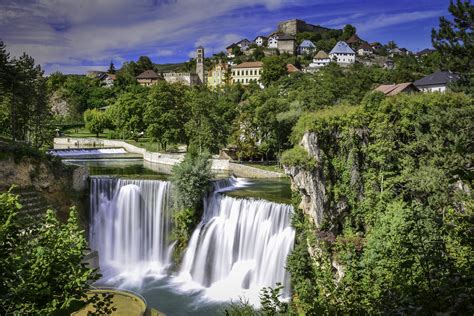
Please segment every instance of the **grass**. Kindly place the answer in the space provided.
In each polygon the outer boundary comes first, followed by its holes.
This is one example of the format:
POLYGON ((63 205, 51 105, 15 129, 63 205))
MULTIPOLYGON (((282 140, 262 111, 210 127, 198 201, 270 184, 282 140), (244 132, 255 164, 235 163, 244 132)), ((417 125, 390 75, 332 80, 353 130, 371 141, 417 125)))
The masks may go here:
MULTIPOLYGON (((96 137, 96 134, 92 133, 90 133, 87 129, 83 127, 78 127, 80 128, 74 128, 66 129, 63 134, 67 137, 85 138, 88 137, 96 137)), ((99 133, 99 138, 111 138, 112 131, 107 129, 103 131, 105 132, 100 134, 99 133)))

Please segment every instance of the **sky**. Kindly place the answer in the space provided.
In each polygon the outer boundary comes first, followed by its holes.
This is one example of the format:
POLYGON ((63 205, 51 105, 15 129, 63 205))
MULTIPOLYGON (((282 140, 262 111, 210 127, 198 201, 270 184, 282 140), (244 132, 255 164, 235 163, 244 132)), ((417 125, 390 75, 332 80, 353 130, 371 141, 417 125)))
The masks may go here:
POLYGON ((439 16, 449 16, 448 10, 449 0, 246 0, 0 0, 0 40, 4 41, 10 54, 18 57, 24 52, 34 57, 36 62, 41 64, 47 74, 56 71, 81 74, 91 70, 106 70, 111 60, 118 68, 125 61, 134 60, 143 55, 149 56, 154 63, 170 63, 187 61, 194 56, 195 47, 203 45, 207 56, 220 52, 227 46, 243 38, 253 39, 258 35, 266 35, 276 30, 278 22, 298 18, 307 22, 333 28, 341 28, 348 23, 355 26, 360 37, 370 42, 377 41, 385 43, 392 39, 400 46, 416 51, 431 47, 431 29, 438 26, 439 16))

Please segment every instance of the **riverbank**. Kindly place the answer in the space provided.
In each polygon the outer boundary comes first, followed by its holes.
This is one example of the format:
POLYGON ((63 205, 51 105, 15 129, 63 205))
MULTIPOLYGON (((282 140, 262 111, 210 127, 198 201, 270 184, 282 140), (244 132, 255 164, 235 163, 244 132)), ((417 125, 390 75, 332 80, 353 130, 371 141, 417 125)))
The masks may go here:
MULTIPOLYGON (((57 149, 106 147, 121 148, 125 149, 127 152, 137 154, 142 156, 144 161, 157 164, 164 165, 173 166, 181 162, 184 158, 184 153, 164 153, 152 152, 120 140, 115 140, 96 138, 80 138, 58 137, 54 139, 54 148, 57 149)), ((271 171, 232 162, 226 159, 212 158, 212 170, 219 172, 227 172, 232 173, 240 177, 253 178, 283 178, 287 176, 282 173, 271 171)))

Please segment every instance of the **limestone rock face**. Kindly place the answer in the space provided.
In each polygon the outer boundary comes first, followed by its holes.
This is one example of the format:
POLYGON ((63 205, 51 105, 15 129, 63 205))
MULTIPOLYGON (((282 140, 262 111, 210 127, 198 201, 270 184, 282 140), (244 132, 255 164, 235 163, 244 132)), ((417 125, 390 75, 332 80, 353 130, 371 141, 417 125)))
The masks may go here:
MULTIPOLYGON (((305 170, 304 168, 296 166, 285 166, 285 172, 291 177, 293 189, 301 194, 302 200, 300 207, 310 218, 318 229, 324 222, 326 229, 335 232, 340 228, 340 223, 342 218, 349 210, 349 203, 346 197, 340 195, 337 201, 331 201, 327 188, 331 186, 331 179, 327 179, 324 173, 327 156, 321 149, 320 142, 316 133, 309 132, 304 134, 300 144, 316 162, 316 167, 312 170, 305 170)), ((358 160, 353 152, 347 152, 345 158, 350 165, 350 185, 360 198, 362 195, 362 188, 360 176, 360 168, 358 160)), ((365 138, 365 131, 354 131, 358 138, 363 141, 365 138)), ((333 135, 334 140, 338 141, 338 135, 333 135)))
POLYGON ((86 167, 68 168, 55 166, 45 160, 27 157, 15 160, 12 156, 0 160, 0 191, 7 191, 13 184, 20 189, 25 188, 32 188, 39 194, 53 207, 58 211, 61 218, 66 218, 70 207, 74 205, 80 209, 83 198, 87 192, 89 175, 86 167))
POLYGON ((316 133, 306 133, 303 138, 300 144, 308 153, 312 157, 316 160, 317 166, 314 171, 308 171, 302 168, 295 166, 285 167, 285 173, 289 175, 292 181, 293 190, 294 189, 299 192, 302 198, 300 207, 311 219, 316 226, 316 227, 320 227, 323 221, 324 217, 323 211, 326 209, 327 204, 326 187, 325 189, 326 180, 323 173, 321 151, 318 145, 318 139, 316 133))

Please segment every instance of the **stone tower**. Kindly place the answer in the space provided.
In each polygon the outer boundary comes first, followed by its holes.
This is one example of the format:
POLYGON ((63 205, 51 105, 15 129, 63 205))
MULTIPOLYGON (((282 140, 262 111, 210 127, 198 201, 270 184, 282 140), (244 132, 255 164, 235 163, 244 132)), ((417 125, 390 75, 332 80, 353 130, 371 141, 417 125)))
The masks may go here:
POLYGON ((200 82, 200 84, 205 84, 206 76, 205 78, 204 59, 204 48, 201 46, 199 46, 196 51, 196 72, 199 78, 200 82))

